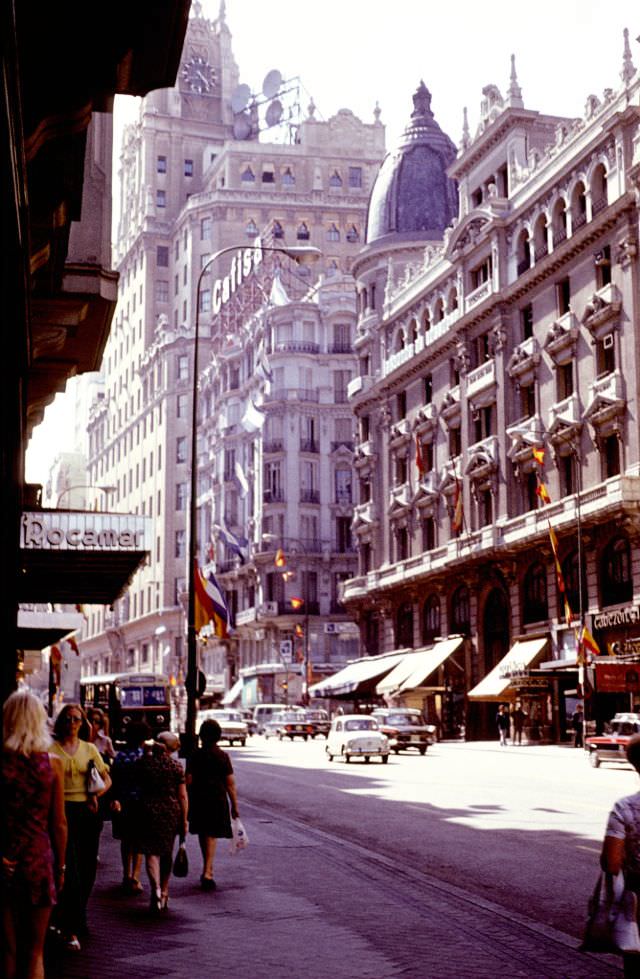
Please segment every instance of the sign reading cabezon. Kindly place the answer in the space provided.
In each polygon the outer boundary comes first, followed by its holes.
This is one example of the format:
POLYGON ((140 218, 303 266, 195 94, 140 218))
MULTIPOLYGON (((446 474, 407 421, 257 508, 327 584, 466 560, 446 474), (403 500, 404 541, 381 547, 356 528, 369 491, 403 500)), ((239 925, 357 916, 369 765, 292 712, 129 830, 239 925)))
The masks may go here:
POLYGON ((150 523, 146 518, 133 514, 112 514, 72 511, 53 511, 26 511, 22 515, 20 545, 22 549, 43 550, 100 551, 129 551, 136 552, 149 550, 148 531, 150 523))

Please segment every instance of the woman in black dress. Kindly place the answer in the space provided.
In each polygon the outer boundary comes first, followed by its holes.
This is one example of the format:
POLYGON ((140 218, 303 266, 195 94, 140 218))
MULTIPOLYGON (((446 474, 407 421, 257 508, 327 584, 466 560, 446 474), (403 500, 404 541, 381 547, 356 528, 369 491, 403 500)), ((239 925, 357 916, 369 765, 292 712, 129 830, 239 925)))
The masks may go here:
POLYGON ((218 838, 232 838, 231 818, 238 818, 236 787, 231 761, 228 754, 220 749, 217 743, 221 736, 221 728, 216 720, 207 720, 202 723, 199 733, 201 747, 194 752, 188 762, 186 770, 189 801, 189 827, 191 834, 198 836, 203 862, 201 885, 203 890, 211 891, 217 889, 213 877, 213 865, 218 838))

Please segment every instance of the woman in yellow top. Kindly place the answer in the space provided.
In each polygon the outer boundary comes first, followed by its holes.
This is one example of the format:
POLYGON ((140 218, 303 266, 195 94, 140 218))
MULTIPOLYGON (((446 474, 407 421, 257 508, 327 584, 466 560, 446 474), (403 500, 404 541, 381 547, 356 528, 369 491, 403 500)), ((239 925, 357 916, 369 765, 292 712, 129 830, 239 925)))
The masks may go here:
POLYGON ((109 789, 111 782, 106 765, 94 744, 89 743, 90 727, 83 709, 78 704, 68 703, 62 708, 55 721, 53 732, 54 742, 51 751, 62 760, 64 769, 64 794, 68 833, 65 880, 54 915, 54 926, 70 949, 80 950, 79 937, 88 933, 86 915, 88 901, 95 881, 99 842, 102 823, 98 810, 98 797, 109 789), (94 793, 88 792, 88 776, 92 762, 104 781, 104 788, 94 793))

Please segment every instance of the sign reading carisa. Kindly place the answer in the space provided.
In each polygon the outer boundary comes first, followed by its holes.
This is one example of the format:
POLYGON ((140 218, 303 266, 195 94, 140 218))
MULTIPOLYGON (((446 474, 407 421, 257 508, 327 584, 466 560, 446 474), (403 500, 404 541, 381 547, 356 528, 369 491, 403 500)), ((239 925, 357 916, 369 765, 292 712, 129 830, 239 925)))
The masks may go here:
POLYGON ((134 514, 109 514, 85 511, 74 511, 44 510, 23 512, 21 522, 20 547, 27 550, 72 551, 97 551, 106 552, 127 551, 138 552, 150 549, 150 519, 134 514))

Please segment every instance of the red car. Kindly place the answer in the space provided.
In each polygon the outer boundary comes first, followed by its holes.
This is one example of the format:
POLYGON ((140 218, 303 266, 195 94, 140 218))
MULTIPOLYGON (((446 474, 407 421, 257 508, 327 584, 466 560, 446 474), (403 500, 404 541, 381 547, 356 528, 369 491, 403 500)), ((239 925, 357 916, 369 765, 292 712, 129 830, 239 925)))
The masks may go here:
POLYGON ((617 713, 607 727, 607 733, 597 736, 586 737, 585 746, 589 753, 589 758, 593 767, 599 767, 602 762, 626 763, 626 747, 631 737, 640 733, 640 715, 633 713, 617 713))

